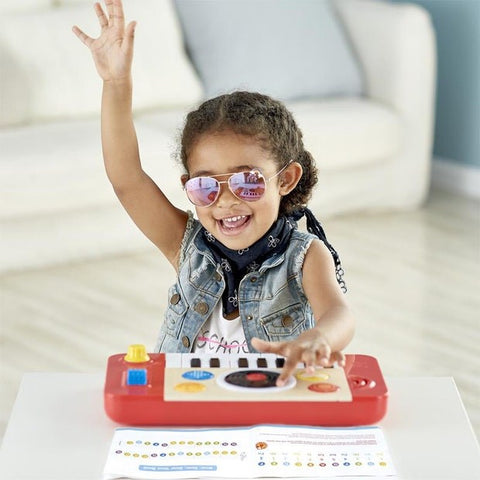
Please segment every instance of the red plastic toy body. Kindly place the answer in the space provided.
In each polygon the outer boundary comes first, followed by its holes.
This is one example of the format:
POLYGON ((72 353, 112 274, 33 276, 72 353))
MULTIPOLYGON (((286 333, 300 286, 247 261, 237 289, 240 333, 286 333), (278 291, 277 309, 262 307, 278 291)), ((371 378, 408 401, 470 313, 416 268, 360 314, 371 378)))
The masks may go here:
POLYGON ((339 373, 325 368, 309 379, 300 369, 296 372, 297 379, 289 390, 274 392, 276 386, 269 389, 246 388, 228 385, 229 378, 242 377, 241 382, 254 386, 267 374, 278 375, 280 368, 264 368, 253 370, 238 368, 212 368, 192 367, 172 368, 170 373, 168 354, 149 354, 149 359, 143 362, 138 360, 132 363, 125 360, 125 354, 110 356, 108 362, 104 394, 105 410, 111 419, 122 424, 136 426, 218 426, 251 425, 261 423, 329 426, 351 426, 372 424, 379 421, 386 413, 388 392, 376 358, 365 355, 346 355, 346 366, 339 373), (335 399, 335 390, 344 390, 340 400, 335 399), (331 373, 337 373, 340 380, 327 380, 331 373), (220 379, 226 377, 227 382, 220 379))

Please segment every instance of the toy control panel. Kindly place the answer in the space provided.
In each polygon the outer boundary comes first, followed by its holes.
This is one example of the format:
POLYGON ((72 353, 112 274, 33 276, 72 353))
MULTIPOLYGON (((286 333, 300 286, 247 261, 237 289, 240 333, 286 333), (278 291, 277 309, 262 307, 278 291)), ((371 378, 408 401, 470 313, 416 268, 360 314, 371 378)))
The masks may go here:
POLYGON ((386 413, 388 393, 378 362, 374 357, 363 355, 346 355, 346 367, 319 367, 312 373, 306 371, 303 364, 299 364, 292 377, 281 388, 275 385, 285 359, 272 354, 214 355, 184 354, 148 354, 143 345, 131 345, 126 353, 111 356, 108 361, 104 395, 105 410, 108 416, 116 422, 127 425, 205 426, 210 425, 251 425, 261 423, 336 426, 350 426, 371 424, 380 420, 386 413))

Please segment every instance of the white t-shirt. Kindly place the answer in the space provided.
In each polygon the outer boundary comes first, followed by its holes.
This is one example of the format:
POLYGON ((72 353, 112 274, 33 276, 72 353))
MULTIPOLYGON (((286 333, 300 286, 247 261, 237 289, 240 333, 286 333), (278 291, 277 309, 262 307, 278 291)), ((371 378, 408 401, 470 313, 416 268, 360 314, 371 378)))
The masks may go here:
POLYGON ((206 354, 232 354, 249 353, 248 346, 246 341, 240 316, 230 320, 224 319, 221 302, 219 301, 212 314, 202 327, 194 343, 194 352, 206 354))

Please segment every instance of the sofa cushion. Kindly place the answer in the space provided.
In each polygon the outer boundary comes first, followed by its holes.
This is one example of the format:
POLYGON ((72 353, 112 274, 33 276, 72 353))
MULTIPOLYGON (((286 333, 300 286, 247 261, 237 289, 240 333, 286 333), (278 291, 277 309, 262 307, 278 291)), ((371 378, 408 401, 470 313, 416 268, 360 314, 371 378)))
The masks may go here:
POLYGON ((362 93, 362 82, 361 73, 340 23, 328 0, 233 0, 227 1, 205 0, 201 2, 194 0, 176 0, 175 4, 181 21, 187 48, 203 82, 207 97, 239 89, 258 91, 283 100, 344 94, 357 95, 362 93))
POLYGON ((337 171, 387 159, 398 153, 401 145, 403 128, 398 114, 384 105, 359 97, 344 97, 335 99, 326 99, 314 101, 292 102, 287 104, 303 133, 305 146, 313 155, 321 171, 337 171))
MULTIPOLYGON (((2 175, 0 179, 0 219, 17 218, 106 206, 118 203, 104 172, 100 140, 100 126, 98 120, 76 120, 65 122, 53 122, 32 126, 3 129, 0 134, 0 150, 2 154, 2 175)), ((306 147, 316 159, 320 172, 339 172, 350 167, 359 167, 376 162, 383 162, 398 152, 401 132, 400 121, 395 113, 376 103, 354 98, 311 102, 296 102, 287 105, 294 114, 303 133, 306 147)), ((143 167, 161 187, 165 194, 181 208, 186 208, 190 205, 181 191, 180 176, 183 170, 171 159, 177 148, 177 139, 185 114, 185 109, 140 114, 135 121, 143 167)))
MULTIPOLYGON (((0 78, 0 94, 3 103, 0 125, 5 125, 47 119, 84 116, 98 113, 100 109, 101 81, 97 74, 89 50, 75 37, 70 28, 76 23, 90 35, 96 37, 99 32, 98 21, 91 4, 78 4, 55 9, 51 8, 39 11, 5 14, 0 17, 0 62, 2 66, 2 74, 0 78)), ((137 19, 133 73, 135 81, 134 96, 134 106, 137 110, 190 104, 200 100, 202 93, 201 85, 184 51, 180 28, 170 0, 126 0, 124 7, 128 19, 137 19)))
MULTIPOLYGON (((392 110, 380 104, 361 98, 353 97, 349 98, 325 99, 310 101, 287 102, 286 106, 293 114, 304 136, 305 148, 311 152, 321 171, 341 171, 349 168, 386 160, 399 152, 401 142, 402 128, 399 116, 392 110)), ((149 127, 154 131, 164 132, 173 140, 181 131, 183 119, 174 112, 154 112, 141 114, 136 121, 137 126, 149 127)), ((171 143, 170 151, 174 152, 176 145, 171 143)))
MULTIPOLYGON (((2 154, 2 176, 0 176, 0 219, 31 217, 52 213, 58 213, 91 208, 95 209, 119 203, 105 174, 102 156, 100 137, 100 124, 98 120, 88 119, 71 121, 53 122, 29 126, 6 128, 0 131, 0 150, 2 154)), ((138 124, 136 129, 144 168, 164 190, 166 195, 171 198, 176 194, 181 193, 180 170, 171 159, 174 140, 173 135, 151 127, 145 124, 138 124)), ((179 112, 175 118, 182 119, 179 112)))

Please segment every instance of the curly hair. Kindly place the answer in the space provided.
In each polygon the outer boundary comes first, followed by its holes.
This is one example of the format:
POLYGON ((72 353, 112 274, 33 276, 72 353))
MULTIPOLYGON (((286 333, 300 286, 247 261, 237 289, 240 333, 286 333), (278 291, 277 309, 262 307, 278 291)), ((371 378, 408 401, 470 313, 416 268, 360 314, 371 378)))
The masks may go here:
POLYGON ((258 92, 237 91, 210 99, 201 104, 198 108, 187 115, 180 142, 180 161, 188 173, 188 156, 195 144, 203 134, 230 131, 238 134, 255 137, 264 150, 270 153, 279 170, 291 161, 296 161, 302 166, 303 174, 297 186, 287 195, 282 197, 279 214, 288 214, 306 205, 311 196, 312 191, 318 179, 315 162, 311 154, 304 148, 302 132, 298 127, 292 115, 282 103, 258 92))

